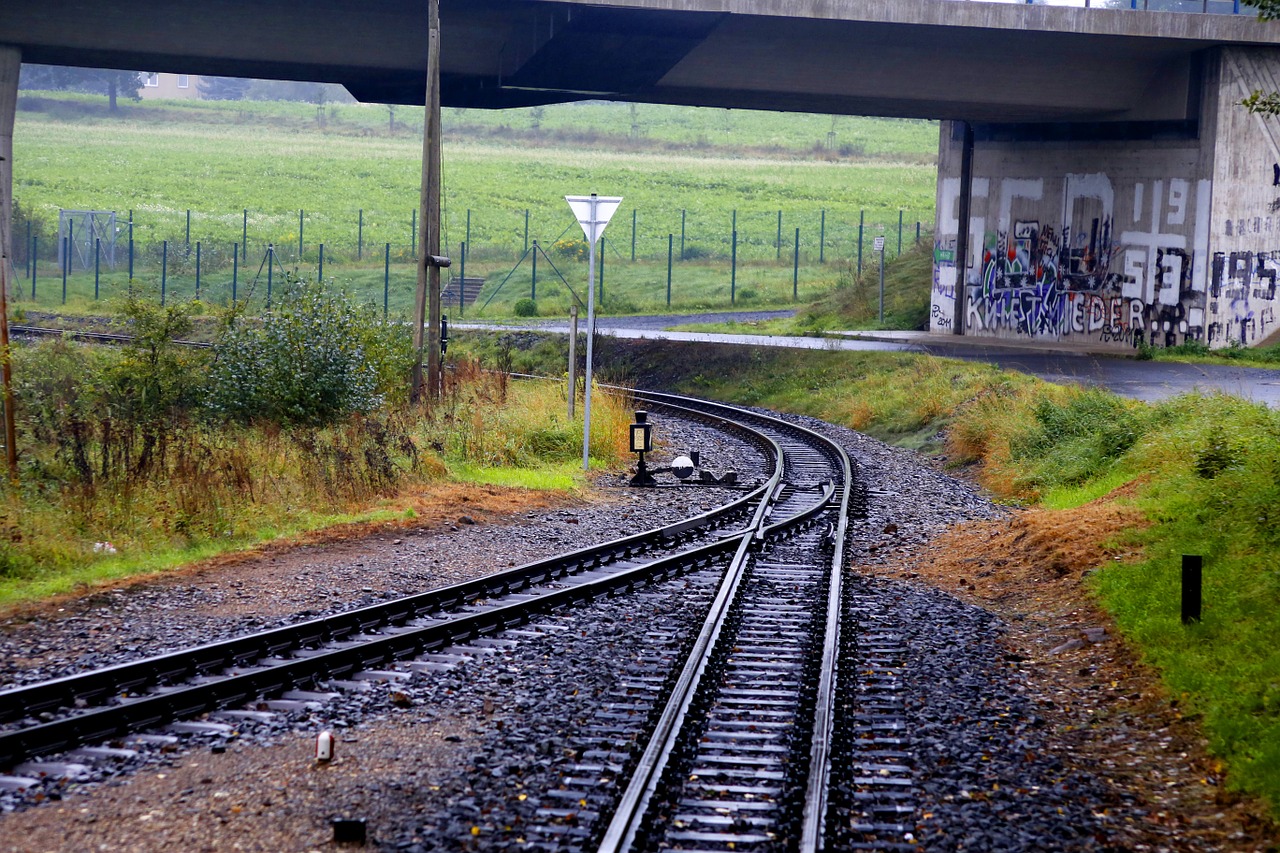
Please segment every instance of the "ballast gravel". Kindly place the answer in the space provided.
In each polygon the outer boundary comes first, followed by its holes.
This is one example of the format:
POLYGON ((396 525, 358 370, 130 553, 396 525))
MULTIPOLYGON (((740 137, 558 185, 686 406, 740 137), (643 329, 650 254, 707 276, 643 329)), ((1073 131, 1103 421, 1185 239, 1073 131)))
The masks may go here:
MULTIPOLYGON (((558 841, 533 843, 522 831, 553 796, 565 766, 586 761, 579 735, 601 701, 646 653, 645 634, 694 631, 702 594, 679 578, 637 595, 606 599, 574 612, 561 611, 485 644, 457 650, 456 666, 383 680, 272 716, 216 720, 214 728, 136 747, 139 755, 113 763, 91 762, 84 781, 46 781, 33 793, 0 792, 0 850, 335 850, 333 819, 362 820, 370 848, 390 850, 580 849, 600 824, 594 803, 567 804, 558 841), (315 735, 324 729, 336 734, 336 761, 314 761, 315 735)), ((904 676, 915 811, 900 842, 906 849, 992 851, 1155 849, 1139 829, 1142 805, 1066 760, 1024 670, 1001 642, 1005 628, 995 616, 921 584, 862 575, 858 567, 893 563, 952 524, 1003 513, 971 486, 863 435, 807 419, 796 419, 845 445, 867 484, 867 516, 849 525, 849 580, 858 593, 890 604, 907 649, 904 676)), ((726 498, 726 494, 692 489, 627 490, 617 476, 601 486, 604 503, 543 511, 505 525, 460 525, 454 530, 380 536, 355 548, 310 548, 274 558, 281 589, 242 586, 233 567, 194 581, 146 586, 67 603, 64 613, 0 626, 1 677, 11 684, 92 667, 357 604, 385 595, 415 592, 677 518, 726 498)), ((759 462, 748 449, 666 421, 670 450, 700 449, 710 465, 758 474, 759 462)))

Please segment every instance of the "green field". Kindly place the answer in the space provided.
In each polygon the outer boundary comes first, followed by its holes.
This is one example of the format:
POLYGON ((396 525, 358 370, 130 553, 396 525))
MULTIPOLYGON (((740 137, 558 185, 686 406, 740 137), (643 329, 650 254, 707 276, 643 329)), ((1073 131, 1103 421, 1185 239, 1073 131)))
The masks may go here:
MULTIPOLYGON (((841 262, 857 262, 860 219, 867 264, 873 236, 885 235, 889 256, 897 254, 900 217, 905 246, 930 227, 934 208, 936 124, 844 118, 813 116, 642 106, 635 110, 644 130, 633 136, 628 105, 584 104, 545 108, 538 131, 529 130, 531 111, 450 111, 444 153, 443 241, 454 258, 468 242, 466 275, 489 279, 485 301, 536 240, 549 254, 540 267, 540 313, 566 311, 572 297, 549 267, 552 263, 580 296, 587 266, 562 241, 582 238, 562 196, 593 191, 625 198, 605 238, 606 311, 665 307, 670 234, 673 305, 703 307, 738 301, 770 306, 819 295, 835 283, 841 262), (585 137, 577 141, 555 141, 569 127, 585 137), (736 222, 737 282, 730 272, 736 222), (799 276, 793 252, 799 228, 799 276), (823 148, 830 131, 835 149, 823 148)), ((421 143, 414 129, 422 110, 398 109, 394 131, 385 106, 258 103, 128 104, 114 116, 85 96, 25 97, 15 127, 15 200, 35 221, 38 302, 47 306, 63 299, 55 236, 59 209, 116 210, 120 219, 116 271, 100 269, 100 295, 127 286, 128 211, 133 212, 135 278, 180 297, 196 294, 194 245, 201 244, 201 295, 220 301, 257 275, 270 243, 283 269, 314 277, 324 243, 326 276, 378 302, 407 304, 413 285, 421 143), (240 268, 232 270, 232 245, 241 243, 240 268)), ((500 313, 535 289, 527 257, 489 309, 500 313)), ((14 234, 21 290, 30 296, 28 226, 19 219, 14 234)), ((93 298, 92 262, 68 282, 68 299, 93 298)))

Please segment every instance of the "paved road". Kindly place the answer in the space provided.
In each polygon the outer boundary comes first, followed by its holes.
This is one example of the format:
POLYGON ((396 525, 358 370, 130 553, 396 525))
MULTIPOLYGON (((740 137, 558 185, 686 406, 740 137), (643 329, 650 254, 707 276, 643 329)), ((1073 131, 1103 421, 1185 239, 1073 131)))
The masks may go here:
MULTIPOLYGON (((1217 390, 1280 408, 1280 369, 1141 361, 1083 347, 1067 345, 1032 346, 1002 342, 997 345, 979 339, 915 332, 882 332, 850 333, 834 338, 666 331, 682 324, 737 321, 743 323, 792 315, 793 311, 727 312, 686 315, 596 318, 600 331, 622 338, 674 340, 815 349, 915 351, 941 356, 984 361, 1056 382, 1072 382, 1102 386, 1129 398, 1154 401, 1195 390, 1217 390)), ((543 321, 534 325, 547 331, 568 332, 566 321, 543 321)), ((459 324, 459 328, 518 328, 503 326, 459 324)))

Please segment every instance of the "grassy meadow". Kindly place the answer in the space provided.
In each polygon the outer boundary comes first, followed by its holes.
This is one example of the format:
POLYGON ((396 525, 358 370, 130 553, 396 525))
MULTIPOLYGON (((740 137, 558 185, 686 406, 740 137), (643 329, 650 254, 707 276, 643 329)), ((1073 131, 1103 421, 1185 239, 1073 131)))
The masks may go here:
MULTIPOLYGON (((639 141, 632 139, 628 105, 584 104, 545 108, 540 130, 529 129, 531 111, 451 111, 446 121, 442 242, 460 262, 461 242, 468 242, 466 274, 489 280, 481 297, 493 315, 510 314, 515 301, 536 291, 530 259, 513 270, 534 240, 547 254, 539 259, 539 314, 564 313, 586 282, 581 234, 562 196, 593 191, 625 198, 604 239, 605 311, 661 310, 667 305, 668 249, 672 248, 672 306, 701 308, 731 304, 774 306, 815 297, 835 285, 841 259, 856 259, 860 220, 867 259, 874 236, 885 235, 890 257, 897 253, 900 215, 905 246, 914 240, 917 221, 928 228, 934 207, 936 124, 838 118, 852 141, 825 148, 832 117, 638 107, 647 129, 639 141), (582 140, 558 139, 567 127, 588 128, 582 140), (800 229, 798 274, 795 254, 796 230, 800 229), (729 269, 736 252, 738 282, 729 269)), ((185 299, 197 294, 195 244, 200 243, 201 298, 221 303, 258 280, 255 294, 265 290, 265 248, 271 244, 281 269, 316 276, 325 246, 324 277, 394 311, 412 302, 421 144, 412 123, 422 110, 398 109, 393 131, 385 107, 351 104, 324 107, 322 124, 313 105, 246 102, 127 103, 113 116, 82 95, 25 97, 15 127, 15 200, 32 219, 39 260, 33 300, 27 225, 15 224, 16 260, 26 299, 44 307, 63 304, 62 273, 55 259, 58 209, 118 211, 117 267, 73 270, 66 285, 68 304, 127 290, 128 211, 133 211, 135 280, 185 299), (233 243, 242 254, 233 268, 233 243)))

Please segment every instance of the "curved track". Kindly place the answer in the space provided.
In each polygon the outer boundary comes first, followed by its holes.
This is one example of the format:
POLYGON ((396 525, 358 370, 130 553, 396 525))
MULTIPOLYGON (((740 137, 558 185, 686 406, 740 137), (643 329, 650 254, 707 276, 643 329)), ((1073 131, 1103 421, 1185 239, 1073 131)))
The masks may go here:
MULTIPOLYGON (((677 524, 512 569, 491 577, 336 615, 0 693, 0 767, 175 721, 345 679, 521 624, 539 613, 683 574, 706 586, 711 606, 701 633, 681 649, 689 657, 663 674, 636 676, 625 725, 611 726, 601 744, 613 771, 633 768, 625 791, 617 783, 600 813, 614 813, 612 824, 581 829, 583 842, 601 844, 600 849, 761 849, 818 850, 822 844, 837 689, 842 544, 850 508, 860 506, 850 461, 840 448, 816 434, 777 419, 702 401, 652 394, 636 394, 650 408, 662 408, 745 436, 773 460, 773 475, 735 502, 677 524)), ((561 830, 547 826, 548 841, 561 830)))

